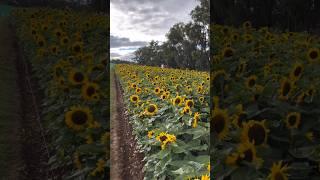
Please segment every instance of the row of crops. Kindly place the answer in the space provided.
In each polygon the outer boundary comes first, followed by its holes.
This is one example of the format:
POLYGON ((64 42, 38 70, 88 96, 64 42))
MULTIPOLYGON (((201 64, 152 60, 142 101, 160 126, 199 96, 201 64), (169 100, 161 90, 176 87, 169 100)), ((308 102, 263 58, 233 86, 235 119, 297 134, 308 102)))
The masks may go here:
POLYGON ((209 134, 209 124, 208 120, 210 111, 209 104, 209 73, 203 72, 153 67, 134 65, 126 65, 122 64, 115 67, 115 71, 124 92, 124 101, 128 113, 129 121, 133 128, 133 133, 137 140, 139 150, 144 153, 145 168, 145 179, 201 179, 206 180, 210 178, 209 134))
POLYGON ((109 117, 109 103, 108 99, 109 93, 109 77, 106 66, 108 62, 104 54, 107 53, 108 21, 106 16, 85 12, 75 12, 71 10, 58 10, 46 8, 19 8, 14 11, 12 20, 16 28, 17 34, 19 41, 19 45, 25 56, 25 60, 32 65, 33 78, 37 79, 40 91, 41 105, 41 120, 49 134, 47 138, 49 144, 50 158, 48 162, 50 171, 64 179, 73 179, 77 178, 88 179, 102 179, 108 176, 109 170, 109 152, 110 148, 109 117))
POLYGON ((216 25, 211 26, 212 40, 211 48, 213 53, 211 75, 212 109, 211 126, 211 159, 213 163, 213 175, 219 178, 244 179, 270 179, 275 180, 298 179, 319 179, 320 148, 319 144, 320 138, 320 112, 319 108, 320 102, 319 90, 320 86, 320 77, 318 71, 320 67, 320 38, 305 33, 283 32, 277 32, 266 28, 254 29, 249 22, 245 22, 242 27, 238 28, 216 25))

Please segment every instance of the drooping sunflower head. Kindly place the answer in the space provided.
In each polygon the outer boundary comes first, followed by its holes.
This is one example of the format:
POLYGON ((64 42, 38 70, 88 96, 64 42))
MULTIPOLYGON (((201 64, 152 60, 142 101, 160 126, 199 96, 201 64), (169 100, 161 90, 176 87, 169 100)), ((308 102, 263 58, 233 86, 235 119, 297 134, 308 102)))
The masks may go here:
POLYGON ((319 49, 317 48, 310 48, 307 53, 307 58, 310 62, 314 62, 318 60, 319 60, 320 56, 319 53, 319 49))
POLYGON ((252 89, 254 86, 255 88, 257 77, 256 75, 252 75, 250 76, 246 79, 246 86, 247 88, 252 89))
POLYGON ((292 112, 288 113, 288 114, 285 121, 286 123, 287 128, 291 129, 296 128, 298 128, 300 124, 301 120, 301 114, 298 112, 292 112))
POLYGON ((99 92, 99 85, 95 83, 90 82, 86 82, 82 87, 81 89, 82 91, 82 97, 86 100, 98 100, 99 92))
POLYGON ((265 124, 265 120, 261 121, 257 121, 251 120, 249 122, 243 123, 243 129, 241 133, 241 138, 242 142, 249 142, 257 146, 266 144, 267 139, 269 130, 266 128, 265 124))
POLYGON ((88 107, 79 107, 73 106, 75 107, 71 107, 69 111, 65 114, 65 121, 68 127, 71 129, 78 131, 83 130, 93 119, 93 117, 91 111, 88 107))
POLYGON ((145 110, 145 114, 150 115, 148 116, 153 116, 154 115, 158 112, 158 108, 157 105, 153 104, 149 104, 145 110))
POLYGON ((194 106, 194 101, 192 100, 188 100, 185 102, 185 106, 187 106, 191 108, 194 106))
POLYGON ((131 96, 130 97, 130 101, 134 103, 140 102, 139 101, 139 96, 137 95, 133 95, 131 96))
POLYGON ((269 179, 274 180, 288 180, 288 173, 287 175, 288 165, 286 164, 282 164, 282 161, 277 162, 279 163, 273 163, 273 164, 270 170, 271 170, 271 171, 268 176, 269 179))
POLYGON ((211 116, 210 122, 210 126, 211 130, 212 131, 216 134, 219 139, 224 139, 227 135, 229 131, 229 117, 226 110, 223 110, 217 107, 215 107, 211 116))
POLYGON ((87 77, 86 74, 79 70, 73 69, 69 72, 68 78, 71 84, 74 85, 79 85, 85 83, 87 81, 87 77))

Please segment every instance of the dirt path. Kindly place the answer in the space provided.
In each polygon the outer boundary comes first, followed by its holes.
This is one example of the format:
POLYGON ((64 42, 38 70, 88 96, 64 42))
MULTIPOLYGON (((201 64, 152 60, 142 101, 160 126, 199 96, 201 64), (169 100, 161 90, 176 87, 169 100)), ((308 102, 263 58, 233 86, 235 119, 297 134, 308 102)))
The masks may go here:
POLYGON ((134 180, 142 180, 144 176, 142 170, 144 163, 142 162, 143 154, 139 153, 136 148, 136 142, 132 134, 132 128, 128 121, 127 114, 126 116, 123 100, 122 92, 120 84, 113 70, 111 70, 110 86, 111 90, 111 146, 111 180, 127 180, 128 178, 134 180))
POLYGON ((0 17, 0 168, 0 179, 19 179, 18 171, 22 166, 21 156, 20 129, 21 125, 20 123, 21 119, 20 112, 20 97, 17 72, 15 64, 16 55, 13 48, 12 37, 10 37, 10 32, 8 28, 8 23, 6 17, 0 17))
POLYGON ((41 135, 39 128, 39 124, 37 124, 35 108, 32 103, 33 101, 27 79, 30 76, 25 69, 21 54, 19 50, 15 35, 14 30, 10 25, 8 17, 0 17, 0 87, 0 168, 0 180, 4 179, 7 180, 25 180, 23 179, 43 180, 48 179, 45 163, 47 159, 44 152, 44 148, 42 144, 41 135))

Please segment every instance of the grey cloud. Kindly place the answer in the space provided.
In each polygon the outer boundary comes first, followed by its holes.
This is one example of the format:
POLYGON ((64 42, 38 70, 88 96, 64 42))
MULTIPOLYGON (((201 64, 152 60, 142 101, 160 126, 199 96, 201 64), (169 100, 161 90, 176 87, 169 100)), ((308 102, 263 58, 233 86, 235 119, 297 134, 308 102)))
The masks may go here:
POLYGON ((110 35, 110 47, 113 48, 128 46, 143 46, 147 44, 147 42, 143 41, 130 41, 130 39, 129 38, 113 36, 114 35, 110 35))
POLYGON ((145 33, 150 34, 160 33, 163 34, 168 31, 171 26, 175 23, 180 21, 184 21, 187 19, 181 19, 187 16, 190 12, 199 2, 196 0, 110 0, 114 7, 126 14, 130 13, 130 18, 126 20, 128 21, 130 25, 126 27, 119 27, 122 28, 135 28, 140 30, 145 33))

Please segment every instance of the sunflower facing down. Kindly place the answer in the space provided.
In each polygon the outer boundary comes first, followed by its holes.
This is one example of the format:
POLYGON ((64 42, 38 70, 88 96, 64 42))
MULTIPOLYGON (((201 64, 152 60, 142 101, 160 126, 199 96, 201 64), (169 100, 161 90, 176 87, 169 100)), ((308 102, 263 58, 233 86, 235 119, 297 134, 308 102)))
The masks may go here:
POLYGON ((90 100, 94 101, 99 100, 99 96, 100 98, 98 91, 99 93, 99 85, 95 83, 88 82, 84 84, 81 89, 82 93, 82 97, 86 100, 87 100, 91 101, 90 100))
POLYGON ((230 122, 229 121, 229 117, 226 110, 222 110, 222 109, 215 107, 211 116, 210 123, 211 130, 216 134, 219 139, 224 139, 227 135, 229 131, 229 126, 230 122))
POLYGON ((289 169, 287 164, 285 165, 282 164, 282 161, 281 161, 277 163, 273 163, 270 174, 268 175, 268 179, 271 180, 288 180, 288 174, 285 172, 289 169))
POLYGON ((242 142, 249 142, 257 146, 262 145, 263 145, 266 143, 269 130, 266 128, 265 124, 265 120, 261 121, 257 121, 251 120, 249 122, 243 123, 243 129, 241 133, 241 138, 242 142))
POLYGON ((89 123, 93 121, 93 117, 91 111, 88 107, 78 107, 74 106, 70 108, 70 109, 65 115, 65 122, 66 124, 69 128, 74 130, 77 131, 83 130, 89 123))
POLYGON ((87 76, 81 71, 73 69, 73 70, 70 71, 68 75, 68 78, 71 84, 74 85, 78 85, 82 84, 87 81, 87 76))
POLYGON ((301 122, 301 114, 298 112, 292 112, 288 114, 285 121, 286 123, 287 128, 289 129, 298 128, 301 122))
POLYGON ((153 116, 154 115, 158 112, 158 108, 157 105, 153 104, 149 104, 147 108, 145 110, 145 114, 149 116, 153 116))

